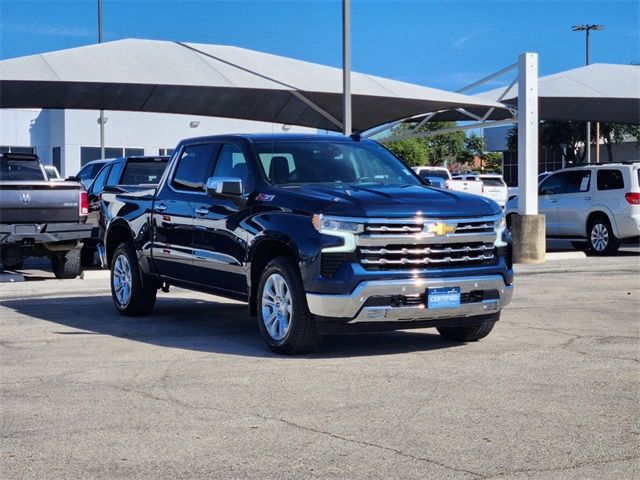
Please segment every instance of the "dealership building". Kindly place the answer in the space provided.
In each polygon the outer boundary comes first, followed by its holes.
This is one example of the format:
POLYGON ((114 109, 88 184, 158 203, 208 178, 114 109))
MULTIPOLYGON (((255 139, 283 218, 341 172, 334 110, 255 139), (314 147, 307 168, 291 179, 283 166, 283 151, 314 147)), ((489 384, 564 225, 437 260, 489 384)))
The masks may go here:
MULTIPOLYGON (((91 110, 6 109, 0 109, 0 152, 36 153, 45 164, 56 166, 62 176, 74 175, 87 163, 100 158, 99 112, 91 110)), ((105 115, 105 158, 139 155, 162 155, 171 153, 175 145, 182 139, 192 137, 226 133, 316 133, 317 129, 283 124, 198 116, 139 112, 107 111, 105 115)))

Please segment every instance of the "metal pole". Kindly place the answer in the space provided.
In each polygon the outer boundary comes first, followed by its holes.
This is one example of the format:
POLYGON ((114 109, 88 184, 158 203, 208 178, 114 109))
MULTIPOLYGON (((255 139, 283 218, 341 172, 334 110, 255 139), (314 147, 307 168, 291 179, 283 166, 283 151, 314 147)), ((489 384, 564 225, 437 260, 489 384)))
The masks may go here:
MULTIPOLYGON (((587 122, 586 125, 586 160, 587 164, 591 164, 591 150, 590 146, 591 146, 590 142, 591 132, 591 122, 587 122)), ((589 65, 590 61, 590 28, 586 28, 586 65, 589 65)))
POLYGON ((518 58, 518 185, 520 193, 518 200, 518 214, 523 215, 538 215, 538 191, 537 186, 538 162, 538 55, 534 53, 523 53, 518 58))
MULTIPOLYGON (((104 129, 104 110, 101 109, 99 115, 100 137, 100 143, 101 159, 104 160, 105 158, 105 140, 104 138, 105 134, 104 129)), ((102 0, 98 0, 98 43, 101 44, 103 40, 102 15, 102 0)))
POLYGON ((342 4, 343 50, 343 131, 344 135, 351 135, 352 131, 351 85, 351 0, 343 0, 342 4))

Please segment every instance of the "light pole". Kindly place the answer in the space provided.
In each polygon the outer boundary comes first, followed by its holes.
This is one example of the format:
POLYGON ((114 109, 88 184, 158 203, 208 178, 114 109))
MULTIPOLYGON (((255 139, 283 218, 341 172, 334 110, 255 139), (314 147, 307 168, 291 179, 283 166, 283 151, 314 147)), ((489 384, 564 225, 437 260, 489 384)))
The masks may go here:
MULTIPOLYGON (((604 30, 604 26, 597 24, 584 24, 580 25, 572 26, 572 31, 584 31, 586 34, 586 65, 590 65, 590 31, 597 31, 604 30)), ((586 155, 587 163, 590 164, 591 162, 590 139, 591 129, 591 123, 587 121, 586 128, 586 155)), ((599 132, 599 122, 597 125, 598 134, 599 132)), ((599 137, 597 140, 597 145, 599 145, 599 137)))
POLYGON ((351 135, 352 131, 351 85, 351 30, 350 26, 351 20, 351 0, 342 0, 342 22, 343 44, 343 131, 344 135, 351 135))
MULTIPOLYGON (((104 131, 105 119, 104 112, 101 108, 98 122, 100 127, 100 143, 101 159, 104 160, 105 158, 105 150, 104 131)), ((98 0, 98 43, 101 44, 103 39, 102 18, 102 0, 98 0)))

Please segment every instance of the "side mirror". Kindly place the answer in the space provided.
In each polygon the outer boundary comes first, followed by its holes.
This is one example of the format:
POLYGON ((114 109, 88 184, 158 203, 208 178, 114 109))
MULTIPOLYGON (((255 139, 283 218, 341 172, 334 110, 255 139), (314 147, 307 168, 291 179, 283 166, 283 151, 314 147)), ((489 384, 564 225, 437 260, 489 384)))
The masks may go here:
POLYGON ((211 197, 241 197, 243 192, 242 180, 240 178, 230 177, 211 177, 207 180, 206 189, 207 195, 211 197))

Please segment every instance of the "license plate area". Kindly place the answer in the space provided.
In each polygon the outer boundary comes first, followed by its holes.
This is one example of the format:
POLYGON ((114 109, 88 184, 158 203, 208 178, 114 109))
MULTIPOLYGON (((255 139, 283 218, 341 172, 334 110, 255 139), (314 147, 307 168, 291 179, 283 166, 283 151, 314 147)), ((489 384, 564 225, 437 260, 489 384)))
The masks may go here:
POLYGON ((14 234, 19 235, 34 235, 38 233, 37 230, 37 225, 27 224, 17 224, 19 225, 14 225, 14 234))
POLYGON ((440 287, 436 288, 427 288, 427 309, 455 308, 460 306, 461 296, 460 287, 440 287))

